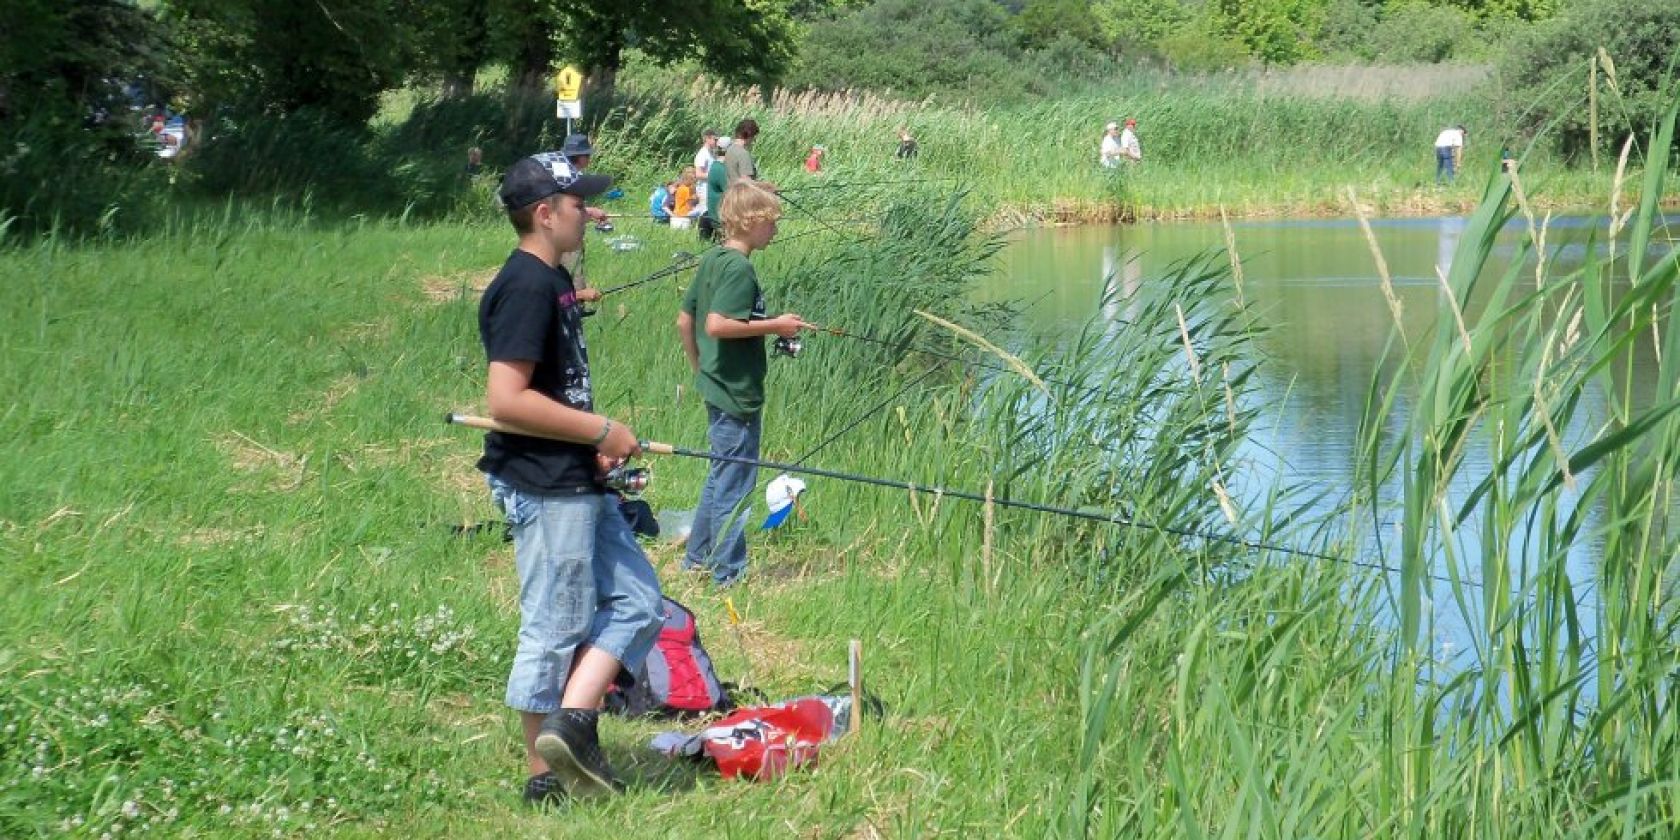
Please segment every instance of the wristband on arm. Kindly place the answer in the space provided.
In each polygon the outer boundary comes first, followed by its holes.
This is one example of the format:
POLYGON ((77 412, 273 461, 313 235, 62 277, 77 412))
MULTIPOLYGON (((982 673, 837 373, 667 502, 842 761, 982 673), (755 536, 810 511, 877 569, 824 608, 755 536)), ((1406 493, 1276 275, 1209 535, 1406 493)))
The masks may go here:
POLYGON ((591 445, 597 447, 605 441, 609 435, 613 427, 613 422, 609 419, 605 419, 603 426, 595 438, 591 441, 591 445))

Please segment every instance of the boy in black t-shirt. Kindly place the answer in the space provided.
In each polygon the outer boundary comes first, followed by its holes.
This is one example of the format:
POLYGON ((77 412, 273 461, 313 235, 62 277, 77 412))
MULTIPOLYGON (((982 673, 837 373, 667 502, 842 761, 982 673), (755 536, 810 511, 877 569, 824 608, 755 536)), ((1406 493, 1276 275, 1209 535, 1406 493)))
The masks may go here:
POLYGON ((478 463, 512 529, 520 588, 521 625, 505 702, 521 713, 529 774, 524 796, 532 803, 553 802, 565 792, 580 796, 605 795, 623 790, 599 749, 596 709, 621 669, 630 673, 646 655, 661 625, 661 597, 656 575, 617 509, 616 496, 604 493, 600 474, 640 451, 636 436, 626 427, 595 413, 578 296, 558 257, 581 243, 586 220, 583 199, 605 191, 611 179, 581 172, 558 153, 545 153, 517 161, 505 175, 499 193, 520 241, 484 294, 479 311, 480 334, 488 359, 487 407, 495 420, 542 436, 493 432, 486 435, 484 454, 478 463))

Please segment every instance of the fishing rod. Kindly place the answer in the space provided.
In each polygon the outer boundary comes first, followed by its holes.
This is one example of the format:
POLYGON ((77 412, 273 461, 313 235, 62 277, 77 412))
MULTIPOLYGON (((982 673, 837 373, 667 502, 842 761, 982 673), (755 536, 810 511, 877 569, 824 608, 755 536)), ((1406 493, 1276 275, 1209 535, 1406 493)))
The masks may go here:
MULTIPOLYGON (((642 439, 638 444, 643 452, 750 466, 779 472, 800 474, 948 497, 1011 508, 1056 515, 1232 545, 1251 551, 1269 551, 1306 558, 1334 562, 1389 573, 1400 573, 1397 569, 1385 565, 1300 549, 1264 543, 1231 535, 1180 528, 1139 521, 1117 512, 1091 511, 995 497, 936 486, 919 486, 914 483, 800 465, 712 453, 642 439)), ((535 437, 552 437, 484 417, 451 412, 444 415, 445 423, 486 431, 535 437)), ((642 473, 640 484, 645 487, 647 474, 642 473)))
MULTIPOLYGON (((968 359, 957 355, 913 346, 904 347, 898 342, 858 333, 853 333, 834 327, 810 323, 806 323, 807 327, 815 331, 844 338, 853 339, 921 354, 967 366, 1003 373, 1020 374, 1016 369, 979 360, 968 359)), ((1080 384, 1069 380, 1040 376, 1039 379, 1045 383, 1064 387, 1089 394, 1102 393, 1102 389, 1092 386, 1080 384)))
MULTIPOLYGON (((602 297, 635 288, 682 272, 697 266, 700 257, 688 251, 678 251, 673 254, 673 263, 640 279, 601 290, 602 297)), ((785 243, 815 234, 829 232, 821 229, 814 229, 774 240, 777 243, 785 243)))
POLYGON ((812 184, 780 188, 777 193, 800 192, 833 189, 887 185, 900 185, 930 183, 951 182, 958 180, 955 176, 943 177, 922 178, 914 179, 894 179, 870 181, 859 181, 836 183, 812 184))
MULTIPOLYGON (((796 464, 802 464, 867 419, 898 399, 938 371, 938 367, 931 367, 907 383, 895 393, 879 403, 863 412, 836 432, 793 461, 796 464)), ((1022 311, 1029 310, 1048 296, 1048 291, 1028 304, 1022 311)), ((797 351, 785 354, 797 357, 797 351)))
POLYGON ((792 462, 798 466, 821 451, 836 440, 905 394, 914 387, 929 377, 939 369, 935 367, 927 370, 907 383, 899 390, 881 402, 861 413, 850 422, 792 462))
POLYGON ((601 295, 605 296, 624 291, 670 276, 697 265, 698 257, 687 251, 678 251, 673 254, 673 263, 640 279, 602 290, 601 295))
MULTIPOLYGON (((849 236, 847 234, 820 217, 813 211, 800 202, 787 195, 778 193, 778 197, 785 201, 788 205, 802 212, 811 219, 829 230, 841 236, 849 236)), ((854 241, 862 241, 862 237, 857 237, 854 241)))

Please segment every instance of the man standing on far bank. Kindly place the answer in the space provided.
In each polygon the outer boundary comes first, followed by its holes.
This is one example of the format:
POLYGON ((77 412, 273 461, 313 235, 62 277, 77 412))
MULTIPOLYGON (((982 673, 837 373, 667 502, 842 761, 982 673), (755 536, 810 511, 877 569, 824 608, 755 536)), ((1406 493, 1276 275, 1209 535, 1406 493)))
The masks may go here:
POLYGON ((1132 118, 1125 119, 1125 124, 1119 140, 1122 158, 1133 163, 1141 162, 1141 147, 1135 131, 1137 121, 1132 118))
POLYGON ((1104 135, 1101 141, 1099 161, 1104 168, 1113 168, 1118 167, 1122 154, 1119 136, 1120 125, 1115 122, 1109 122, 1106 126, 1104 135))
POLYGON ((1460 124, 1441 130, 1435 142, 1437 164, 1436 177, 1436 186, 1441 185, 1444 174, 1446 183, 1450 185, 1455 181, 1456 170, 1460 162, 1466 138, 1466 131, 1464 125, 1460 124))

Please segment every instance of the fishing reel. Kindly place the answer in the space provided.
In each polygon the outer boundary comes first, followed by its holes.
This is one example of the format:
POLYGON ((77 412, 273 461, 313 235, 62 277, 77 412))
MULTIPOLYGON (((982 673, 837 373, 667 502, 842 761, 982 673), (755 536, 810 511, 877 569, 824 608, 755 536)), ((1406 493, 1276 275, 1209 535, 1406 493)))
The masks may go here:
POLYGON ((644 491, 649 483, 651 475, 647 468, 639 467, 631 467, 621 464, 605 474, 603 481, 607 487, 626 495, 638 495, 644 491))
POLYGON ((798 337, 778 337, 774 343, 772 349, 773 355, 785 356, 789 358, 797 358, 803 350, 803 341, 798 337))
POLYGON ((609 233, 615 231, 615 226, 609 221, 604 219, 595 223, 594 227, 597 232, 604 233, 609 233))

